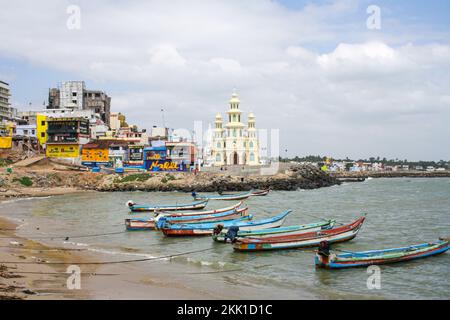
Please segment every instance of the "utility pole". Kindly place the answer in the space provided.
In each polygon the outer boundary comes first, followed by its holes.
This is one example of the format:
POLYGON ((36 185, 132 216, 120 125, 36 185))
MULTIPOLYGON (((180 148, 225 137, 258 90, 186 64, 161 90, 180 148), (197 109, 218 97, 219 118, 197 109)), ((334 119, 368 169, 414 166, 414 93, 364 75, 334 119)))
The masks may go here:
POLYGON ((165 125, 164 110, 165 109, 161 108, 162 118, 162 123, 164 130, 166 128, 165 125))

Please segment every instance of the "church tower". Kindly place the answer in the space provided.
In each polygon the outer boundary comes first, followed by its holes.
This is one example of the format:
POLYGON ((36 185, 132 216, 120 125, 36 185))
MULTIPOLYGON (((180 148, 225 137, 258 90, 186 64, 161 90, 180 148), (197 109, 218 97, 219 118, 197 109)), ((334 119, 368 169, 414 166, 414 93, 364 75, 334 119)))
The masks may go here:
POLYGON ((255 117, 253 113, 250 113, 248 116, 247 143, 248 165, 259 165, 259 143, 257 135, 257 133, 255 125, 255 117))
POLYGON ((212 157, 214 162, 216 166, 226 165, 225 142, 225 131, 223 128, 223 121, 222 117, 220 113, 217 113, 215 120, 215 127, 213 135, 212 144, 212 157))
POLYGON ((246 163, 246 156, 244 144, 244 131, 245 125, 241 122, 241 118, 242 112, 239 108, 240 101, 237 94, 234 92, 229 102, 230 108, 227 112, 228 118, 228 122, 225 127, 226 127, 226 139, 225 141, 226 145, 225 152, 226 150, 227 159, 226 163, 230 165, 242 165, 246 163))
POLYGON ((240 101, 235 91, 229 102, 229 109, 227 112, 228 122, 224 125, 222 116, 219 112, 215 118, 215 126, 212 139, 210 145, 210 153, 208 154, 214 166, 235 165, 249 165, 254 166, 259 165, 259 143, 255 123, 255 117, 253 113, 248 114, 248 125, 244 124, 242 120, 242 111, 239 109, 240 105, 240 101))

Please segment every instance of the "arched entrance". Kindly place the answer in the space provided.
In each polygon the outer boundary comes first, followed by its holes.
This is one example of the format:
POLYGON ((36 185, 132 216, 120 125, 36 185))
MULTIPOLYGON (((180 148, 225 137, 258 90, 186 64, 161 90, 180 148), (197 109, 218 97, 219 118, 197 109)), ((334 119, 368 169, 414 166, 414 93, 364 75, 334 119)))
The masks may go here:
POLYGON ((233 165, 237 165, 239 164, 239 160, 237 152, 234 152, 233 155, 233 165))

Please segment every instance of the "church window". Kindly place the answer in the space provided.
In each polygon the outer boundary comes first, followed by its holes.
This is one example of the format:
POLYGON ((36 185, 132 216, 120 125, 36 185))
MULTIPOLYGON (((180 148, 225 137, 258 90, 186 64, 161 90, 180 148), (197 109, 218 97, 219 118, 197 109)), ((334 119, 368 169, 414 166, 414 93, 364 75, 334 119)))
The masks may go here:
POLYGON ((218 154, 216 156, 216 161, 221 161, 221 156, 222 155, 218 154))
POLYGON ((254 145, 252 141, 250 141, 249 146, 251 148, 253 148, 254 145))
POLYGON ((253 152, 251 153, 250 154, 250 161, 255 161, 255 156, 253 152))

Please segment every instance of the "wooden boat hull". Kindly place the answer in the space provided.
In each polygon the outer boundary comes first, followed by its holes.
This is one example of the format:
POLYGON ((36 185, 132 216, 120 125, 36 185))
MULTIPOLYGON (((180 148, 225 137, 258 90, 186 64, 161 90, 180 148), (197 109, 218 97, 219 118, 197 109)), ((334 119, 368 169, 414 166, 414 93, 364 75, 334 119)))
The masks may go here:
POLYGON ((176 217, 199 216, 215 214, 217 214, 231 211, 236 210, 243 205, 243 201, 240 201, 234 205, 228 207, 216 209, 205 211, 183 212, 168 212, 162 211, 155 214, 156 216, 175 217, 176 217))
POLYGON ((202 201, 198 201, 190 204, 177 205, 169 206, 171 205, 161 206, 156 206, 138 205, 134 205, 130 206, 130 210, 133 212, 152 212, 171 211, 194 210, 199 210, 205 208, 208 202, 208 199, 202 199, 202 201))
MULTIPOLYGON (((259 230, 267 228, 276 228, 281 226, 284 222, 287 216, 291 211, 291 210, 286 211, 281 214, 271 218, 252 221, 229 221, 220 223, 224 226, 225 233, 227 229, 232 226, 239 226, 240 230, 247 231, 255 230, 259 230)), ((161 229, 165 236, 189 236, 212 235, 214 229, 218 223, 212 223, 204 225, 201 224, 197 225, 184 225, 174 226, 161 229)))
POLYGON ((259 190, 252 192, 252 196, 265 196, 271 191, 268 189, 266 190, 259 190))
POLYGON ((244 251, 251 252, 260 251, 279 250, 294 249, 319 246, 320 242, 327 241, 330 243, 334 243, 348 241, 356 237, 365 219, 364 216, 351 224, 337 228, 315 232, 310 232, 298 235, 276 236, 261 238, 242 238, 237 240, 233 245, 233 249, 237 251, 244 251))
POLYGON ((243 200, 249 198, 251 195, 252 197, 252 192, 246 192, 248 193, 244 193, 229 195, 219 195, 215 196, 201 195, 197 195, 193 198, 196 200, 206 200, 204 199, 213 200, 227 200, 225 201, 234 200, 243 200))
MULTIPOLYGON (((197 223, 214 222, 218 222, 238 219, 248 215, 248 208, 244 207, 246 208, 241 208, 232 210, 228 212, 216 214, 204 215, 199 216, 177 217, 169 217, 165 216, 167 223, 172 224, 186 223, 193 224, 197 223)), ((160 217, 155 218, 141 219, 125 219, 125 223, 127 230, 133 231, 138 230, 153 230, 157 229, 157 223, 160 217)))
POLYGON ((328 257, 324 257, 320 255, 316 254, 315 261, 315 265, 320 268, 337 269, 356 267, 366 267, 372 265, 377 265, 404 262, 428 257, 444 253, 450 248, 450 244, 449 241, 441 241, 443 240, 430 244, 424 244, 402 248, 397 248, 385 250, 380 250, 360 252, 351 253, 339 255, 332 254, 328 257))
MULTIPOLYGON (((261 238, 274 236, 289 235, 294 235, 323 230, 330 229, 334 226, 335 222, 334 220, 326 221, 308 224, 295 226, 273 228, 269 228, 260 230, 244 231, 239 230, 236 238, 248 238, 252 237, 261 238)), ((226 232, 222 231, 220 234, 211 236, 214 241, 224 243, 225 241, 226 232)), ((230 242, 229 237, 226 242, 230 242)))

